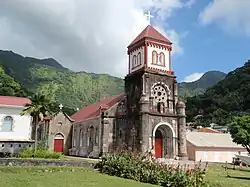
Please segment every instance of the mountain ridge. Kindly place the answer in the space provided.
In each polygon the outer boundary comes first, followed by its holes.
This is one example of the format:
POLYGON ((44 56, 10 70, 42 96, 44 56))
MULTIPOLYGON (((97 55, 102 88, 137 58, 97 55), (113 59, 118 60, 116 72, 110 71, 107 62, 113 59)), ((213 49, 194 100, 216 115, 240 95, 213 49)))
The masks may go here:
MULTIPOLYGON (((56 101, 57 103, 61 103, 72 112, 76 111, 76 108, 81 108, 81 107, 95 102, 101 98, 99 97, 107 97, 124 92, 124 81, 123 79, 106 74, 101 74, 89 73, 84 71, 76 72, 70 70, 61 65, 59 62, 52 58, 39 59, 31 57, 27 57, 17 54, 12 51, 6 51, 0 50, 0 66, 2 66, 7 74, 12 77, 30 93, 41 92, 50 96, 52 100, 56 101)), ((192 96, 204 92, 208 85, 202 85, 202 89, 196 86, 200 85, 199 80, 192 83, 184 84, 185 86, 181 83, 179 85, 181 92, 185 92, 187 96, 192 96)), ((214 80, 214 84, 219 80, 214 80)), ((202 84, 206 84, 205 80, 202 84)))
POLYGON ((187 109, 188 121, 192 121, 196 115, 202 115, 202 119, 199 120, 204 124, 215 123, 220 125, 224 125, 229 124, 234 115, 235 116, 246 114, 250 114, 250 79, 250 59, 242 66, 237 68, 226 75, 225 78, 213 86, 209 88, 202 94, 197 96, 191 97, 187 99, 187 109))

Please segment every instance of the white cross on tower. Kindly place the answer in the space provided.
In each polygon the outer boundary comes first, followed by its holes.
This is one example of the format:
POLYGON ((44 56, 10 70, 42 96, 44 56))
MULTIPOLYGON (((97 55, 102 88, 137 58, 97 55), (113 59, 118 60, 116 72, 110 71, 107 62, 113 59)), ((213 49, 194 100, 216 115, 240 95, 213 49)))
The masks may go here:
POLYGON ((61 109, 62 111, 63 106, 61 103, 59 106, 60 111, 61 109))
POLYGON ((150 22, 151 20, 149 19, 153 18, 153 17, 150 12, 149 10, 147 14, 145 14, 147 20, 150 25, 151 23, 150 22))

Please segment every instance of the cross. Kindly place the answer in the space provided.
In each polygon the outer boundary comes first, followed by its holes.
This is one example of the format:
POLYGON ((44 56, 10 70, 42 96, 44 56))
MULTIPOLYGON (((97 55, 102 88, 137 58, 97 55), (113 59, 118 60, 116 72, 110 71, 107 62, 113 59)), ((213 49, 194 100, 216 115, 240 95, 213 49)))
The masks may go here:
POLYGON ((61 103, 59 106, 60 111, 61 109, 62 111, 63 106, 61 103))
POLYGON ((149 10, 147 14, 145 14, 146 18, 150 25, 150 19, 153 18, 153 17, 150 12, 149 10))

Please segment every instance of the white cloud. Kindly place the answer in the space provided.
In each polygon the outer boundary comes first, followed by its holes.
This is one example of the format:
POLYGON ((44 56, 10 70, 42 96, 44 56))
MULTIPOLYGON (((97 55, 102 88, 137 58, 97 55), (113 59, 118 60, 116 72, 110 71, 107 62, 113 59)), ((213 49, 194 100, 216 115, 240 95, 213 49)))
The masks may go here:
POLYGON ((187 78, 186 76, 182 82, 193 82, 201 78, 204 74, 205 73, 194 73, 190 75, 187 76, 187 78))
MULTIPOLYGON (((157 23, 156 27, 160 30, 163 30, 162 25, 171 15, 174 10, 189 6, 195 1, 191 0, 128 0, 124 1, 110 0, 100 0, 98 1, 88 0, 27 0, 17 1, 1 0, 0 7, 0 22, 1 26, 0 33, 0 49, 8 49, 26 56, 32 56, 40 58, 48 57, 52 57, 59 61, 64 66, 76 71, 82 70, 100 73, 109 73, 113 75, 122 76, 127 73, 127 56, 126 52, 128 44, 142 31, 147 24, 144 15, 144 11, 150 9, 156 14, 155 19, 157 23)), ((180 42, 180 38, 177 32, 173 28, 169 28, 165 33, 173 43, 173 50, 174 54, 179 54, 183 52, 180 42)))
POLYGON ((213 1, 209 3, 205 9, 200 13, 199 18, 200 22, 204 25, 213 24, 211 23, 216 23, 221 27, 227 31, 231 33, 239 32, 247 35, 250 36, 250 13, 249 9, 250 5, 250 0, 213 0, 213 1))

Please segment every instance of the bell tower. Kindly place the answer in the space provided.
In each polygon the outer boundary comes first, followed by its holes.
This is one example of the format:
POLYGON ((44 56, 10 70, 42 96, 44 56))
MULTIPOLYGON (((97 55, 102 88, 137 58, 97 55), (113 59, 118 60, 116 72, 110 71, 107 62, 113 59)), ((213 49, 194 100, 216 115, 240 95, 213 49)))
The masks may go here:
POLYGON ((171 59, 172 43, 155 29, 150 25, 148 25, 132 42, 128 47, 129 63, 129 69, 128 74, 132 74, 142 69, 147 69, 161 72, 171 74, 173 73, 171 69, 171 59))
POLYGON ((129 65, 128 73, 125 79, 125 90, 127 94, 129 107, 133 109, 133 113, 135 112, 139 113, 139 103, 142 95, 147 96, 147 98, 150 102, 150 112, 162 111, 166 111, 166 109, 173 110, 175 102, 173 101, 177 102, 177 89, 175 77, 174 72, 171 67, 171 59, 172 43, 165 37, 154 28, 150 25, 148 25, 132 42, 128 47, 129 65))
POLYGON ((133 125, 137 130, 139 132, 137 136, 141 151, 144 152, 150 149, 155 149, 156 155, 157 158, 176 157, 186 158, 186 138, 185 130, 179 130, 180 120, 182 129, 186 129, 185 115, 180 115, 180 107, 185 105, 178 105, 178 84, 174 72, 171 67, 171 59, 172 43, 152 26, 148 25, 132 42, 128 47, 129 65, 128 73, 125 79, 125 91, 127 98, 127 117, 132 121, 133 125), (182 147, 180 148, 180 143, 182 147))

